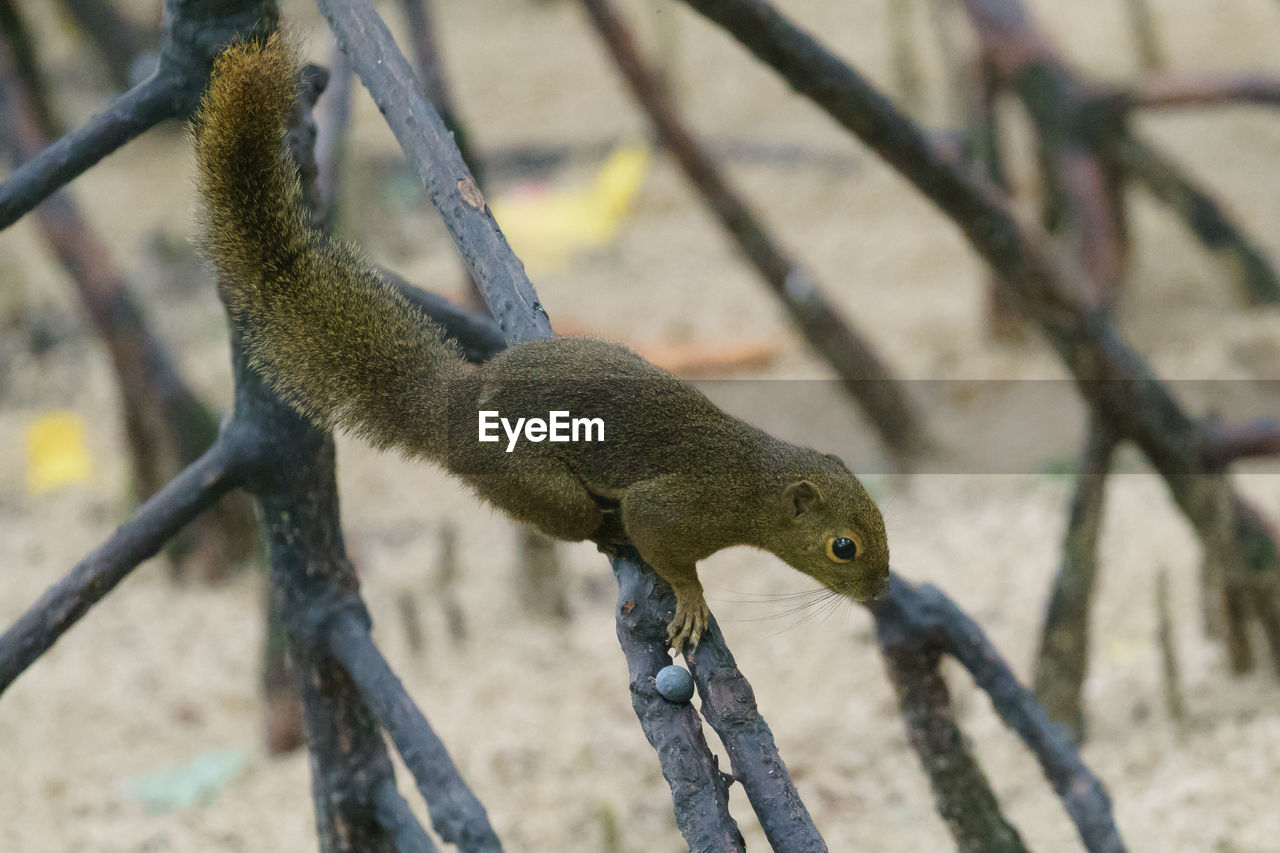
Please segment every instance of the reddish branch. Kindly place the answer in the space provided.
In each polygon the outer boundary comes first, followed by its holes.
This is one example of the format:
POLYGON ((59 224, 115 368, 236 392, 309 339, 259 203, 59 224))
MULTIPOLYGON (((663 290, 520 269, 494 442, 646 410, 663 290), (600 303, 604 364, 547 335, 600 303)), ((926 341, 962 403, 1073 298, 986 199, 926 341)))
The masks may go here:
POLYGON ((1017 3, 1004 0, 962 0, 980 40, 983 65, 993 73, 997 85, 1014 87, 1037 127, 1047 203, 1055 230, 1066 226, 1079 243, 1079 255, 1101 301, 1113 301, 1124 272, 1126 251, 1122 213, 1114 180, 1093 142, 1100 116, 1090 113, 1087 87, 1068 71, 1051 42, 1034 27, 1029 17, 1017 3))
POLYGON ((1213 425, 1207 428, 1204 435, 1202 451, 1210 468, 1222 469, 1235 461, 1248 458, 1280 456, 1280 421, 1269 417, 1244 424, 1232 426, 1213 425))
POLYGON ((1079 240, 1084 266, 1109 298, 1124 269, 1124 223, 1120 186, 1123 177, 1132 177, 1178 214, 1207 248, 1236 256, 1246 297, 1255 302, 1280 302, 1280 277, 1259 247, 1224 211, 1220 204, 1157 151, 1132 139, 1123 119, 1125 98, 1083 79, 1064 62, 1049 36, 1040 30, 1020 0, 961 0, 981 43, 984 61, 991 63, 1003 84, 1015 90, 1036 124, 1050 197, 1062 197, 1056 208, 1072 218, 1079 240))
POLYGON ((882 439, 900 458, 908 459, 925 444, 921 426, 902 386, 864 338, 842 317, 810 273, 791 259, 737 191, 728 182, 710 154, 686 126, 660 76, 648 66, 627 27, 609 0, 583 0, 584 9, 651 123, 658 141, 672 156, 715 217, 787 309, 814 351, 828 362, 876 428, 882 439))
POLYGON ((1193 75, 1165 73, 1148 75, 1118 95, 1125 106, 1160 109, 1194 108, 1239 105, 1280 106, 1280 78, 1271 75, 1251 74, 1225 76, 1193 75))

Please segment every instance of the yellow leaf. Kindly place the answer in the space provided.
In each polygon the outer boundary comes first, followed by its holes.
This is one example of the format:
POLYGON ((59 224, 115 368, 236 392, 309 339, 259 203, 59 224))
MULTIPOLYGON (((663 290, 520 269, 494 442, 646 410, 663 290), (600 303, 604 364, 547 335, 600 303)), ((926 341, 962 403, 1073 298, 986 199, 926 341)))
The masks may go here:
POLYGON ((606 245, 614 239, 644 179, 650 156, 647 145, 619 146, 602 165, 588 185, 557 188, 521 187, 494 199, 491 205, 492 212, 515 251, 533 274, 554 271, 564 267, 574 252, 606 245))
POLYGON ((86 432, 84 420, 72 411, 60 411, 45 415, 28 426, 25 436, 26 462, 26 486, 29 493, 38 494, 88 480, 91 473, 91 462, 85 438, 86 432))

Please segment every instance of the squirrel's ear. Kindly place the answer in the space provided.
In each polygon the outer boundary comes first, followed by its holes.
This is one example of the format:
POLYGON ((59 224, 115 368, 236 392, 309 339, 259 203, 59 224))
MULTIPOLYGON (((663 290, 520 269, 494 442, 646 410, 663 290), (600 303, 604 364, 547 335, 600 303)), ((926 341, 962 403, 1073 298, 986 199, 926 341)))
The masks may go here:
POLYGON ((821 504, 822 497, 816 486, 807 479, 789 484, 783 491, 783 510, 789 518, 798 518, 813 508, 821 504))

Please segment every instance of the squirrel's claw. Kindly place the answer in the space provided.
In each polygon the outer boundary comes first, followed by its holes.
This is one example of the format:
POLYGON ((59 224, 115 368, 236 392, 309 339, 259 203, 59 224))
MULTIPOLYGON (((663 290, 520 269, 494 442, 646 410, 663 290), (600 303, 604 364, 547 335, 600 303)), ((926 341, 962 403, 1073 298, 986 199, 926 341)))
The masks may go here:
POLYGON ((692 652, 696 647, 708 625, 709 617, 709 609, 700 593, 692 601, 678 595, 675 613, 668 627, 668 637, 671 647, 679 653, 692 652))

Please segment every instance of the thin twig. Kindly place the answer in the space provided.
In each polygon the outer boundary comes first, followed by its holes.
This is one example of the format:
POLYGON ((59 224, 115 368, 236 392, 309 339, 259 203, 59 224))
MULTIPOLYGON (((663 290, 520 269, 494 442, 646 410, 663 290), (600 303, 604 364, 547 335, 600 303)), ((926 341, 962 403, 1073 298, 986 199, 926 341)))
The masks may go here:
POLYGON ((1172 721, 1179 726, 1185 724, 1187 713, 1182 694, 1181 679, 1175 640, 1171 611, 1168 571, 1162 567, 1157 574, 1155 592, 1157 616, 1157 645, 1160 652, 1162 684, 1166 707, 1172 721))
POLYGON ((107 109, 95 116, 84 126, 69 133, 15 169, 0 188, 0 230, 6 227, 32 209, 54 191, 121 146, 160 122, 182 114, 184 83, 157 73, 116 99, 107 109))
POLYGON ((1051 718, 1065 728, 1077 743, 1084 742, 1085 726, 1082 696, 1089 655, 1089 617, 1097 565, 1097 549, 1104 504, 1106 478, 1110 469, 1116 443, 1109 428, 1091 417, 1078 466, 1066 533, 1062 547, 1062 562, 1051 591, 1043 624, 1035 676, 1035 694, 1051 718))
POLYGON ((1108 141, 1108 151, 1133 179, 1144 186, 1159 200, 1178 214, 1195 235, 1208 249, 1234 259, 1234 271, 1245 298, 1252 304, 1280 304, 1280 278, 1264 251, 1232 220, 1227 212, 1207 191, 1200 187, 1165 155, 1133 134, 1127 133, 1108 141))
POLYGON ((1140 64, 1145 69, 1157 69, 1163 66, 1165 61, 1151 8, 1147 0, 1125 0, 1125 4, 1131 32, 1140 64))
POLYGON ((1151 109, 1183 109, 1239 105, 1280 106, 1280 78, 1273 75, 1253 74, 1223 76, 1166 73, 1147 75, 1119 95, 1123 106, 1151 109))

